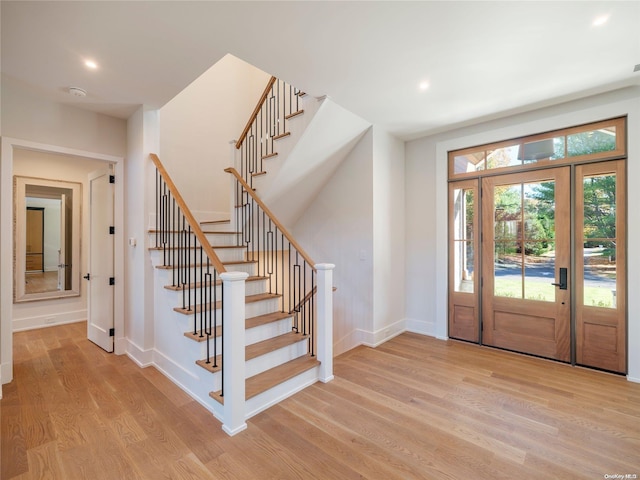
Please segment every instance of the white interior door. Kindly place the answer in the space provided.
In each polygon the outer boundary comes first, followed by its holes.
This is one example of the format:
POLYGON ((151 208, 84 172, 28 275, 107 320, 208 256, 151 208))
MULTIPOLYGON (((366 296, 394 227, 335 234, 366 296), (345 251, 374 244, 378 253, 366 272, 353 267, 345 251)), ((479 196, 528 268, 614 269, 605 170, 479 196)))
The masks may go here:
POLYGON ((114 317, 114 288, 110 280, 114 277, 114 235, 110 232, 110 228, 113 224, 114 206, 114 195, 113 186, 110 182, 110 170, 94 172, 89 175, 90 219, 90 230, 88 272, 85 277, 88 281, 88 339, 95 343, 108 352, 112 352, 114 347, 113 339, 114 317))

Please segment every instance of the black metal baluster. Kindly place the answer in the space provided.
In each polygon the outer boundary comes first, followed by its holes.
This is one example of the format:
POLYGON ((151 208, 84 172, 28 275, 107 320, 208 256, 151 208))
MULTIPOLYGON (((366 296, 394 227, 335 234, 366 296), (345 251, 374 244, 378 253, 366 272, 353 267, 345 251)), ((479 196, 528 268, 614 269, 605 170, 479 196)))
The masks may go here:
MULTIPOLYGON (((217 334, 217 330, 218 322, 217 324, 218 316, 218 309, 214 307, 213 314, 212 334, 214 338, 213 349, 214 367, 217 367, 217 340, 216 342, 217 334)), ((212 305, 217 306, 217 285, 218 283, 217 272, 214 268, 213 287, 213 294, 212 305)), ((222 290, 222 283, 220 283, 221 288, 222 290)))
MULTIPOLYGON (((224 397, 224 374, 225 370, 223 364, 223 368, 221 370, 221 396, 224 397)), ((224 334, 225 323, 225 319, 224 314, 221 313, 221 334, 224 334)), ((224 356, 224 342, 221 342, 220 355, 222 359, 224 356)), ((224 298, 224 282, 221 285, 221 298, 224 298)), ((218 365, 213 365, 216 366, 218 365)))

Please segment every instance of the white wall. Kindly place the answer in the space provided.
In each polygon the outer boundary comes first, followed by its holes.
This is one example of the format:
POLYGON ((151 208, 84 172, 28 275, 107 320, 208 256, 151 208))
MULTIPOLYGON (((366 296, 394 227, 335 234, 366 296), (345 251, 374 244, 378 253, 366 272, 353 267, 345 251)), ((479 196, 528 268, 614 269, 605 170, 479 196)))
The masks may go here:
POLYGON ((338 288, 334 293, 334 356, 361 344, 376 346, 406 329, 404 301, 405 281, 405 263, 404 254, 405 234, 404 163, 404 143, 381 129, 372 126, 364 135, 301 217, 293 228, 293 235, 317 263, 335 263, 334 286, 338 288))
POLYGON ((334 294, 334 354, 339 354, 363 343, 363 332, 370 332, 373 318, 373 247, 373 130, 370 129, 338 168, 334 174, 294 227, 292 233, 315 262, 336 264, 333 280, 337 290, 334 294))
POLYGON ((126 153, 126 122, 123 120, 42 99, 34 92, 19 84, 14 80, 4 76, 2 80, 2 124, 4 136, 91 152, 121 156, 126 153))
POLYGON ((436 181, 435 142, 429 137, 405 144, 406 165, 405 176, 405 204, 406 226, 405 230, 406 240, 405 245, 406 277, 405 304, 408 330, 419 333, 435 336, 435 309, 434 294, 438 282, 435 273, 436 257, 436 206, 435 191, 436 181))
MULTIPOLYGON (((446 304, 447 299, 447 154, 449 150, 472 146, 581 124, 628 114, 628 206, 640 205, 640 189, 632 188, 640 178, 640 137, 636 134, 640 129, 640 87, 631 87, 621 90, 461 129, 409 142, 406 147, 407 218, 413 218, 421 206, 434 209, 431 227, 408 224, 406 257, 408 290, 406 297, 407 315, 415 321, 427 325, 433 322, 433 329, 428 333, 446 338, 447 326, 446 304), (424 272, 433 272, 431 279, 423 279, 424 272)), ((628 248, 628 356, 629 363, 628 378, 640 382, 640 297, 633 294, 640 284, 640 250, 628 248)), ((631 244, 640 234, 640 219, 638 209, 628 208, 628 238, 631 244)))
POLYGON ((162 108, 160 112, 160 147, 159 156, 196 218, 203 216, 207 219, 229 218, 229 193, 230 181, 227 174, 223 172, 224 168, 232 166, 229 141, 239 138, 269 79, 270 75, 231 55, 226 55, 162 108), (211 212, 208 216, 204 212, 211 212))
POLYGON ((125 225, 127 238, 135 239, 136 247, 129 244, 125 248, 125 282, 127 286, 125 294, 125 330, 120 338, 116 337, 117 352, 122 348, 140 365, 148 365, 152 361, 154 342, 153 294, 153 271, 147 249, 149 245, 149 214, 155 207, 155 170, 148 154, 157 152, 159 147, 158 131, 159 133, 158 112, 141 106, 128 120, 128 144, 127 161, 125 167, 126 184, 125 191, 125 202, 126 208, 125 225))
POLYGON ((374 126, 373 133, 373 276, 374 280, 373 293, 373 321, 364 343, 376 345, 405 330, 406 326, 404 301, 405 283, 405 260, 404 253, 405 245, 404 154, 404 142, 394 137, 378 127, 374 126))

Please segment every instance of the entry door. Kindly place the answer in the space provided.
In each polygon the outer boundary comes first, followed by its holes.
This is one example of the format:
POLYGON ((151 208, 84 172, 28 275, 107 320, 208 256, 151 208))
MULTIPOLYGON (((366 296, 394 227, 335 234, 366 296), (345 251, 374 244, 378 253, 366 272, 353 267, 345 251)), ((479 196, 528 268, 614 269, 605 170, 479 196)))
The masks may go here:
POLYGON ((482 184, 482 262, 483 266, 482 305, 482 343, 493 346, 570 362, 570 270, 570 166, 551 169, 483 178, 482 184))
POLYGON ((114 347, 112 330, 114 326, 114 288, 110 281, 114 274, 114 236, 109 229, 113 225, 114 199, 113 186, 110 182, 110 172, 106 170, 89 174, 90 218, 89 271, 85 277, 88 282, 88 338, 108 352, 112 352, 114 347))

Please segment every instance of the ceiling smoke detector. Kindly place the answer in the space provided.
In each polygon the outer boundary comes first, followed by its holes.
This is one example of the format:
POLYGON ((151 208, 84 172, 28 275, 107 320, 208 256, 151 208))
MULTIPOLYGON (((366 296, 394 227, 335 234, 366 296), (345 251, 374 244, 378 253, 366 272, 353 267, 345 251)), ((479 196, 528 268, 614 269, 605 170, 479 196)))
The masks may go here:
POLYGON ((78 97, 85 97, 87 94, 86 90, 83 89, 78 87, 69 87, 68 92, 72 95, 78 97))

